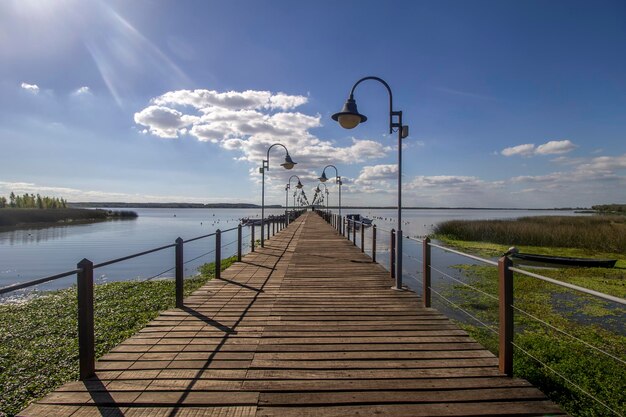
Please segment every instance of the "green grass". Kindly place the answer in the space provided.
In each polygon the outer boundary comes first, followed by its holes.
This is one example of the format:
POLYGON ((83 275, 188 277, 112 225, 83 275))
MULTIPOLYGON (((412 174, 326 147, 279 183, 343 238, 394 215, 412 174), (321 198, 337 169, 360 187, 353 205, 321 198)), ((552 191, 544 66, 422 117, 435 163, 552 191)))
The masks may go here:
MULTIPOLYGON (((78 379, 77 305, 76 298, 76 287, 45 294, 23 304, 0 305, 0 417, 13 416, 33 401, 43 396, 66 382, 78 379)), ((104 284, 95 286, 95 321, 96 357, 101 356, 142 328, 162 311, 175 306, 175 289, 173 280, 155 281, 129 281, 104 284)), ((200 275, 185 279, 185 295, 190 294, 213 277, 215 266, 211 263, 199 267, 200 275)), ((235 261, 235 257, 222 260, 221 268, 225 269, 235 261)))
MULTIPOLYGON (((515 316, 515 343, 620 413, 626 412, 623 394, 626 390, 626 367, 619 362, 516 311, 515 316)), ((626 310, 612 308, 602 301, 586 297, 576 297, 575 301, 562 297, 571 291, 541 281, 515 274, 515 306, 572 335, 621 359, 626 361, 626 336, 592 324, 580 324, 574 319, 587 315, 609 321, 623 322, 626 310)), ((535 385, 570 414, 576 416, 595 416, 612 415, 606 408, 597 403, 555 374, 516 348, 514 356, 514 374, 526 379, 535 385)), ((451 296, 464 308, 484 322, 498 326, 498 302, 465 286, 457 285, 446 289, 447 296, 451 296)), ((497 270, 493 267, 469 265, 455 265, 454 269, 463 269, 470 285, 497 296, 497 270)), ((497 335, 469 319, 459 324, 482 344, 494 353, 498 352, 497 335)), ((597 273, 591 280, 600 282, 591 286, 610 294, 623 297, 625 287, 623 277, 601 278, 602 271, 597 273)), ((582 271, 578 273, 559 270, 544 273, 558 279, 575 280, 582 271)))
MULTIPOLYGON (((515 274, 514 282, 515 306, 572 335, 621 359, 626 361, 626 339, 623 326, 626 310, 613 304, 532 278, 515 274)), ((626 390, 626 367, 621 363, 516 311, 515 316, 515 343, 522 348, 602 401, 622 415, 626 412, 624 397, 626 390)), ((620 259, 615 268, 579 268, 541 269, 542 275, 626 299, 626 260, 626 254, 595 249, 522 245, 516 244, 520 251, 561 256, 608 258, 620 259)), ((601 416, 613 414, 559 376, 516 348, 514 356, 514 375, 529 380, 572 416, 601 416)), ((446 295, 483 322, 490 323, 497 329, 498 317, 498 302, 463 285, 452 285, 445 290, 446 295)), ((497 269, 489 266, 455 265, 453 269, 462 270, 469 284, 495 296, 499 293, 497 269)), ((465 241, 449 236, 436 235, 447 245, 485 257, 498 257, 506 251, 510 244, 475 241, 465 241)), ((496 354, 498 350, 498 336, 468 318, 459 324, 483 345, 496 354)))

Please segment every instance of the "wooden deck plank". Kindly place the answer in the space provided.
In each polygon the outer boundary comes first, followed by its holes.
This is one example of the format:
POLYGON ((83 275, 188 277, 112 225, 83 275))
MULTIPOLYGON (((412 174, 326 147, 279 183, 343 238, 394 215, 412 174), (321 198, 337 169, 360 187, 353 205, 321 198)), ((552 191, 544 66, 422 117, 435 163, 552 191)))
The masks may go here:
POLYGON ((69 383, 30 406, 19 415, 28 416, 241 416, 317 416, 528 415, 561 414, 560 410, 527 381, 500 375, 495 357, 438 311, 421 307, 419 297, 411 291, 392 291, 388 273, 313 213, 307 213, 252 253, 222 273, 222 279, 210 282, 185 300, 185 309, 168 310, 97 361, 97 376, 89 381, 69 383))

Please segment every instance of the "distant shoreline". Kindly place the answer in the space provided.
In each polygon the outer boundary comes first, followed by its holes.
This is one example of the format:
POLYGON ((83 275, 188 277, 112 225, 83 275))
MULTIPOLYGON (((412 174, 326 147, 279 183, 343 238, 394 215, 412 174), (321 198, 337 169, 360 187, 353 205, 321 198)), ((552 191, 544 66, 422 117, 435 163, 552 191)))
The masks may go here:
MULTIPOLYGON (((217 208, 240 209, 260 209, 261 205, 246 203, 211 203, 207 204, 197 203, 137 203, 115 202, 69 202, 68 206, 79 208, 193 208, 208 209, 217 208)), ((417 207, 403 207, 402 210, 491 210, 495 211, 508 210, 531 211, 580 211, 585 210, 586 213, 589 209, 580 207, 550 208, 515 208, 493 207, 417 207)), ((396 206, 342 206, 342 209, 358 210, 369 209, 396 209, 396 206)), ((286 206, 278 205, 265 205, 265 208, 272 209, 284 209, 286 206)), ((338 206, 329 206, 330 209, 338 209, 338 206)), ((317 209, 324 209, 324 207, 318 206, 317 209)))
POLYGON ((7 208, 2 208, 0 211, 0 231, 6 231, 35 228, 76 224, 85 224, 109 220, 118 220, 133 219, 137 218, 137 213, 130 211, 122 211, 90 210, 82 208, 65 208, 45 209, 23 208, 25 209, 7 208))

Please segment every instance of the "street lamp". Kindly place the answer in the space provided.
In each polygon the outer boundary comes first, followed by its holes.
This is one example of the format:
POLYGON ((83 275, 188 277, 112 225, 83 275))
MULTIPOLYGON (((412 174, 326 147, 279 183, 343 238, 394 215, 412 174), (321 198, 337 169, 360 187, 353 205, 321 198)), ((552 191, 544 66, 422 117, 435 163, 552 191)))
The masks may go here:
POLYGON ((342 181, 340 176, 339 176, 337 168, 333 165, 327 165, 323 170, 322 174, 319 178, 319 180, 323 183, 325 183, 328 179, 325 173, 325 169, 331 167, 335 169, 336 175, 336 182, 339 186, 339 216, 341 216, 341 189, 342 181))
POLYGON ((284 148, 286 152, 285 161, 281 164, 285 169, 289 170, 293 168, 296 163, 292 160, 286 147, 279 143, 275 143, 268 148, 267 153, 266 159, 262 161, 262 166, 259 170, 262 174, 262 206, 261 229, 261 247, 264 247, 264 200, 265 194, 264 190, 265 178, 265 171, 269 169, 269 160, 270 150, 275 146, 280 146, 284 148))
POLYGON ((389 94, 389 129, 391 135, 395 129, 398 133, 398 170, 397 209, 396 266, 396 284, 395 289, 402 290, 402 217, 401 188, 402 162, 402 140, 408 136, 409 132, 409 127, 402 124, 402 111, 393 111, 393 99, 392 92, 389 86, 385 81, 378 77, 369 76, 360 79, 353 85, 348 99, 344 105, 341 111, 332 115, 332 119, 338 122, 343 128, 348 129, 355 128, 358 124, 366 121, 367 117, 359 113, 357 107, 354 97, 354 92, 357 86, 362 82, 368 80, 372 80, 377 81, 384 85, 389 94))
MULTIPOLYGON (((285 215, 285 223, 289 225, 288 208, 288 193, 290 189, 290 185, 291 181, 294 177, 298 179, 298 182, 296 186, 297 189, 301 189, 303 186, 301 182, 299 177, 296 175, 292 175, 289 179, 285 189, 286 193, 285 215)), ((294 209, 295 207, 295 191, 294 193, 294 209)))
POLYGON ((327 187, 325 183, 321 183, 319 184, 318 184, 315 190, 316 195, 320 193, 322 193, 322 199, 324 192, 318 187, 321 185, 323 185, 325 189, 326 197, 326 211, 328 211, 329 201, 329 196, 328 198, 329 192, 327 187))

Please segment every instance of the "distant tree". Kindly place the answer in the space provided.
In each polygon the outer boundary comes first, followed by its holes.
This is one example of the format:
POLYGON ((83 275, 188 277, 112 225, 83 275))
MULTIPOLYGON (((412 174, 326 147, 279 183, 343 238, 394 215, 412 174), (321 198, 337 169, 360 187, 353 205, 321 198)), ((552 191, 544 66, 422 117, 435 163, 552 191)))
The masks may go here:
POLYGON ((36 200, 37 208, 42 209, 44 208, 43 201, 40 195, 38 194, 37 193, 36 200))
POLYGON ((5 208, 7 205, 7 201, 6 197, 2 196, 0 196, 0 208, 5 208))
POLYGON ((16 207, 16 197, 13 191, 12 193, 11 191, 10 196, 10 207, 16 207))

